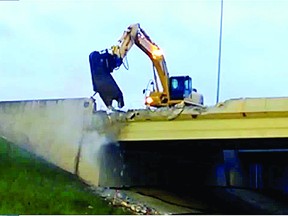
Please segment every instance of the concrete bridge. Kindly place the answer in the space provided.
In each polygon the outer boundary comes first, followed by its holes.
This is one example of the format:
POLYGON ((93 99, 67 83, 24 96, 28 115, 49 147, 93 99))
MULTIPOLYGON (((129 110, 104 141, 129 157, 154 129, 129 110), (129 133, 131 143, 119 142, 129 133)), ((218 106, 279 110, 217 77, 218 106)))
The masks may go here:
POLYGON ((76 99, 64 99, 0 102, 0 135, 6 139, 42 157, 67 171, 78 175, 90 184, 105 186, 158 185, 174 186, 178 185, 193 186, 203 184, 221 186, 232 186, 259 189, 270 188, 285 191, 287 187, 288 167, 286 148, 288 149, 288 98, 262 98, 230 100, 212 107, 190 107, 180 106, 176 108, 153 110, 131 110, 127 112, 115 112, 108 115, 104 112, 99 111, 95 112, 93 101, 87 97, 76 99))
POLYGON ((118 139, 123 140, 177 140, 210 139, 222 139, 257 138, 288 137, 288 98, 260 98, 258 99, 239 99, 231 100, 221 103, 214 107, 202 108, 188 108, 168 109, 161 111, 136 110, 128 112, 128 116, 134 116, 130 119, 128 118, 129 123, 122 131, 118 139))

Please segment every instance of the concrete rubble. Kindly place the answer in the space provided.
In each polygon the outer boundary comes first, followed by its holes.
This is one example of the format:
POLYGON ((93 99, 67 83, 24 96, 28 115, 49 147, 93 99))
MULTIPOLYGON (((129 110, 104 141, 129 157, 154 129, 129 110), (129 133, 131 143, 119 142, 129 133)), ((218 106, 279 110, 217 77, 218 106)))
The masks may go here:
POLYGON ((112 205, 116 207, 122 207, 127 209, 138 215, 155 215, 164 214, 160 212, 159 212, 154 208, 151 207, 147 204, 136 200, 130 197, 124 192, 120 190, 101 187, 91 187, 91 190, 96 194, 100 196, 105 200, 109 202, 112 205))

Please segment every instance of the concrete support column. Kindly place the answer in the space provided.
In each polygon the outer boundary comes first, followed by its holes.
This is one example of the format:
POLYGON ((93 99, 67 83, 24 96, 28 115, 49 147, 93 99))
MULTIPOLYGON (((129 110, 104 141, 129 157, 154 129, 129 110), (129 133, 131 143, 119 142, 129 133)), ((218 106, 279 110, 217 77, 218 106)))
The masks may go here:
POLYGON ((243 167, 239 158, 238 151, 236 150, 225 150, 223 151, 225 164, 225 169, 227 184, 227 186, 238 187, 249 187, 248 178, 247 174, 244 171, 243 167))
POLYGON ((208 156, 209 161, 211 161, 207 172, 208 172, 207 178, 206 180, 206 184, 210 186, 227 186, 227 182, 225 172, 225 168, 224 159, 223 150, 219 150, 208 156))

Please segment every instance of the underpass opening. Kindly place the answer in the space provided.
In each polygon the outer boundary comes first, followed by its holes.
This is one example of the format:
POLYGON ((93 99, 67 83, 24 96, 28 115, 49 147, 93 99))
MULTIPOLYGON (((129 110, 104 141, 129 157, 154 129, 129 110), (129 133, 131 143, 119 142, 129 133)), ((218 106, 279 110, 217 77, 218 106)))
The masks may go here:
MULTIPOLYGON (((204 140, 179 140, 157 141, 122 141, 117 144, 111 144, 103 146, 100 155, 102 155, 100 166, 102 165, 101 170, 105 170, 105 179, 100 180, 100 185, 105 185, 114 187, 147 186, 151 186, 167 188, 188 188, 195 189, 208 186, 231 187, 235 187, 255 189, 262 189, 271 186, 272 174, 266 174, 275 172, 267 170, 279 169, 280 165, 285 170, 288 165, 286 158, 288 152, 284 151, 288 149, 288 139, 280 138, 273 139, 226 139, 204 140), (279 161, 279 154, 281 159, 282 163, 271 163, 271 161, 279 161), (259 177, 255 177, 255 173, 258 173, 259 177), (265 155, 262 151, 266 151, 265 155), (257 185, 254 181, 258 181, 257 185), (258 162, 255 162, 256 157, 258 162), (270 152, 274 150, 274 153, 270 152), (268 175, 268 178, 264 176, 268 175)), ((100 179, 104 176, 104 174, 100 174, 100 179)))
MULTIPOLYGON (((225 208, 224 212, 235 213, 235 209, 239 209, 238 214, 242 210, 250 213, 254 211, 258 212, 263 207, 261 203, 256 204, 250 203, 255 199, 260 199, 256 193, 264 194, 273 198, 278 197, 283 194, 287 190, 288 166, 287 139, 252 139, 222 140, 199 140, 139 141, 119 142, 118 145, 113 144, 105 145, 101 150, 104 162, 101 163, 101 168, 100 177, 103 172, 103 163, 109 171, 105 172, 106 184, 110 180, 111 185, 106 185, 112 187, 132 190, 145 195, 156 197, 172 203, 172 200, 167 196, 167 192, 181 197, 185 200, 200 203, 210 206, 208 209, 221 209, 221 214, 225 208), (112 167, 107 166, 108 163, 113 164, 112 167), (111 181, 114 177, 117 181, 111 181), (246 191, 251 191, 255 194, 252 194, 246 191)), ((287 199, 287 196, 281 200, 287 199)), ((101 181, 105 185, 105 181, 101 181)))

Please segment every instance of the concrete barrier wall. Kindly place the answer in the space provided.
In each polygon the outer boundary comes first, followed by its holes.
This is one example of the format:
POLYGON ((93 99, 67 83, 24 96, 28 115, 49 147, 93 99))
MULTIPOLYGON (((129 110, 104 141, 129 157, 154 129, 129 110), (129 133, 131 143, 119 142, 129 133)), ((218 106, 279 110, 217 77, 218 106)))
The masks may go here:
MULTIPOLYGON (((154 152, 153 148, 160 143, 155 143, 147 147, 152 150, 145 153, 138 150, 128 152, 122 147, 117 144, 118 135, 125 126, 125 121, 119 121, 121 117, 121 112, 116 112, 108 116, 105 112, 93 112, 94 105, 92 100, 88 98, 81 98, 77 99, 65 99, 21 101, 0 102, 0 135, 9 141, 39 156, 65 170, 69 172, 74 173, 90 184, 97 186, 113 186, 150 185, 165 184, 165 182, 172 185, 184 182, 176 173, 182 170, 183 167, 176 165, 184 159, 180 156, 186 151, 176 153, 171 155, 160 150, 154 152), (156 164, 161 161, 160 166, 156 164)), ((191 152, 186 159, 195 161, 193 164, 205 161, 211 165, 211 167, 205 167, 206 184, 222 186, 226 185, 224 162, 229 168, 229 175, 235 176, 233 171, 235 166, 234 163, 235 155, 230 156, 232 161, 227 160, 223 161, 223 154, 221 150, 210 153, 206 151, 189 150, 189 148, 186 150, 191 152), (200 154, 199 160, 197 160, 198 154, 200 154)), ((193 178, 197 183, 205 179, 197 174, 193 178)), ((230 177, 231 181, 231 185, 243 186, 242 182, 233 181, 230 177)), ((128 144, 135 147, 143 145, 145 143, 132 143, 128 144)), ((177 149, 177 141, 171 148, 177 149)), ((181 175, 185 178, 187 177, 184 171, 181 175)), ((166 144, 162 146, 164 150, 168 147, 166 144)), ((190 169, 197 169, 191 165, 190 169)), ((238 176, 236 180, 242 179, 238 176)))
POLYGON ((71 173, 75 173, 75 162, 78 152, 80 146, 81 148, 81 155, 78 167, 78 175, 83 179, 91 184, 95 185, 99 185, 99 164, 97 160, 97 153, 102 144, 109 142, 105 136, 101 135, 97 132, 97 127, 100 128, 104 125, 99 116, 93 116, 93 103, 90 99, 84 98, 78 99, 35 100, 31 101, 22 101, 0 102, 0 136, 42 157, 52 163, 71 173))
POLYGON ((0 135, 9 141, 37 155, 67 171, 76 174, 88 183, 97 186, 119 187, 125 185, 132 185, 149 184, 149 180, 145 181, 147 174, 140 175, 139 172, 135 172, 142 162, 133 163, 134 169, 127 169, 124 159, 125 152, 117 142, 118 137, 121 131, 125 126, 125 122, 120 119, 126 117, 119 112, 112 113, 108 116, 106 112, 102 111, 94 112, 94 105, 92 100, 87 98, 80 98, 78 99, 64 99, 21 101, 0 102, 0 135), (137 175, 138 181, 131 180, 131 176, 137 175))

